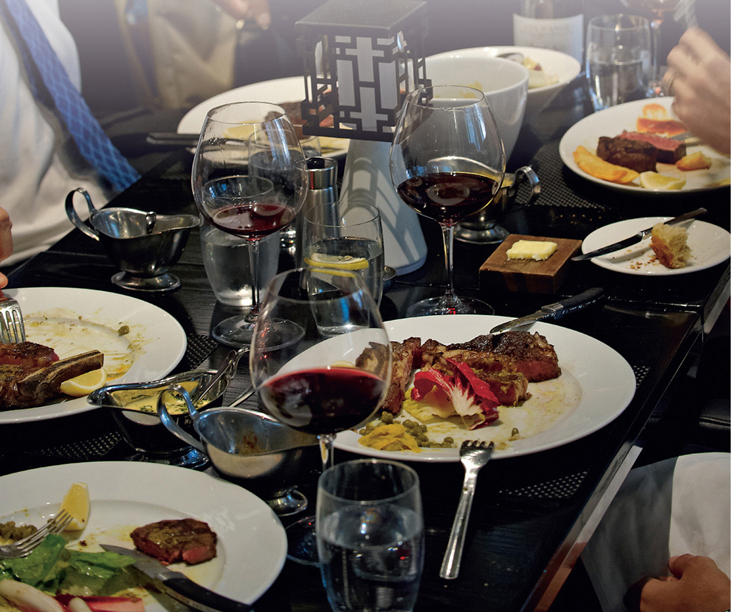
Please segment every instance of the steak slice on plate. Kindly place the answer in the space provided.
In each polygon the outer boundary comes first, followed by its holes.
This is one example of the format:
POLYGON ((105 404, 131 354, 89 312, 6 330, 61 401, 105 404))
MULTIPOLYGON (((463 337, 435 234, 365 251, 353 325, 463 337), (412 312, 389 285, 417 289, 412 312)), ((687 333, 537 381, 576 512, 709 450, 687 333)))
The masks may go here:
POLYGON ((139 527, 132 531, 131 536, 136 547, 142 552, 161 561, 165 565, 177 562, 183 562, 193 565, 207 561, 216 556, 216 548, 217 536, 205 522, 190 518, 164 520, 139 527))

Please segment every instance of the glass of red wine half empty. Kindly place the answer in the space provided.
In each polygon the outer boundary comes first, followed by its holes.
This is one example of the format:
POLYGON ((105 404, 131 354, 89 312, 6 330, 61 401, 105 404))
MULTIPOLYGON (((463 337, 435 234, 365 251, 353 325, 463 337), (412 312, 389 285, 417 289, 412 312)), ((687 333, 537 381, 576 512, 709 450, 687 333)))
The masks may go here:
POLYGON ((505 152, 494 118, 483 93, 473 88, 457 86, 434 86, 414 90, 406 98, 399 114, 390 151, 390 167, 392 184, 403 201, 420 215, 437 221, 441 227, 448 278, 447 291, 443 296, 430 298, 410 305, 406 316, 477 313, 492 314, 494 309, 482 301, 457 296, 454 290, 453 273, 453 233, 455 225, 468 216, 490 205, 500 188, 505 170, 505 152))
MULTIPOLYGON (((340 269, 311 267, 291 270, 275 276, 267 288, 262 301, 251 344, 250 367, 252 382, 266 411, 286 426, 318 436, 324 470, 332 465, 334 434, 356 427, 370 420, 384 400, 390 383, 392 348, 375 301, 358 273, 340 269)), ((314 516, 296 522, 288 528, 289 557, 301 563, 317 565, 318 559, 314 516)))
MULTIPOLYGON (((264 279, 260 279, 259 242, 262 238, 289 226, 304 203, 307 190, 307 165, 295 129, 282 108, 273 104, 258 102, 240 102, 218 106, 207 113, 196 150, 191 175, 192 190, 198 210, 215 227, 227 233, 246 239, 250 266, 252 303, 247 312, 224 319, 213 328, 212 336, 221 343, 238 348, 249 345, 259 309, 259 287, 264 279)), ((220 266, 224 266, 231 256, 221 252, 220 266)))

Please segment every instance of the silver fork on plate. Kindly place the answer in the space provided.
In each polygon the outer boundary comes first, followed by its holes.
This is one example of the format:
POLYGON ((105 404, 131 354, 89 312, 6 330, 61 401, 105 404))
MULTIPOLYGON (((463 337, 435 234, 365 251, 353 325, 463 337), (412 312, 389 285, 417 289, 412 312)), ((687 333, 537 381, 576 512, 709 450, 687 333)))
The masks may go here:
POLYGON ((47 535, 60 533, 71 522, 72 517, 66 510, 62 510, 59 514, 49 520, 40 528, 32 534, 13 543, 8 545, 0 546, 0 559, 8 559, 28 556, 32 551, 40 545, 47 535))
POLYGON ((475 491, 478 472, 490 460, 494 447, 494 441, 487 444, 483 441, 478 442, 469 440, 463 442, 460 448, 460 459, 465 469, 465 473, 462 491, 453 523, 447 548, 440 570, 440 577, 444 579, 456 579, 459 572, 467 527, 475 491))
POLYGON ((17 343, 26 341, 25 331, 22 313, 19 305, 15 299, 4 296, 0 293, 0 343, 17 343))

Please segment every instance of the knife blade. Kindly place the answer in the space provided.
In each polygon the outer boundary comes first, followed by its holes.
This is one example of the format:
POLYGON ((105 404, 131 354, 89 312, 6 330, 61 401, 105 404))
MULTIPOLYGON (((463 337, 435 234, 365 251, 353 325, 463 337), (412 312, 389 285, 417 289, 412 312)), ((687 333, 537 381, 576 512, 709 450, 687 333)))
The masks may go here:
POLYGON ((157 132, 150 132, 146 138, 146 142, 151 145, 162 146, 196 148, 199 140, 200 134, 196 133, 157 132))
MULTIPOLYGON (((649 227, 638 232, 630 237, 584 254, 572 257, 571 261, 582 261, 619 250, 623 249, 638 243, 647 236, 647 234, 651 233, 653 228, 649 227)), ((673 225, 690 219, 705 213, 707 209, 701 207, 669 220, 663 223, 669 225, 673 225)))
POLYGON ((135 559, 134 567, 153 580, 161 590, 178 601, 202 612, 251 612, 253 609, 251 605, 222 596, 194 582, 182 573, 170 569, 157 560, 138 551, 108 544, 100 544, 104 550, 127 556, 135 559))
POLYGON ((540 320, 557 320, 568 314, 597 302, 603 295, 603 288, 596 287, 585 291, 579 294, 554 303, 543 306, 537 311, 531 314, 497 325, 490 330, 490 334, 498 334, 513 328, 528 325, 540 320))

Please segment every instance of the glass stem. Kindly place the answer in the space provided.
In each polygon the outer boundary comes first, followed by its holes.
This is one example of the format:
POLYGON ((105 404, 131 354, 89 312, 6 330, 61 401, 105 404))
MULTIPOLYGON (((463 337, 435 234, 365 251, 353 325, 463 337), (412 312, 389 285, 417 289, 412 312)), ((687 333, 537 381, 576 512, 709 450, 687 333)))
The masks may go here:
POLYGON ((259 253, 260 239, 249 240, 248 248, 250 269, 252 304, 251 310, 246 316, 246 322, 256 322, 259 312, 259 253))
POLYGON ((444 225, 440 224, 443 241, 448 284, 446 294, 440 299, 440 305, 447 308, 460 306, 460 300, 456 295, 454 290, 453 257, 453 243, 454 225, 444 225))
POLYGON ((660 42, 660 28, 664 19, 656 18, 651 20, 651 50, 652 56, 651 79, 650 87, 654 95, 659 94, 660 70, 659 58, 660 42))
POLYGON ((333 446, 335 435, 333 434, 322 434, 317 436, 320 448, 323 472, 334 465, 333 446))

